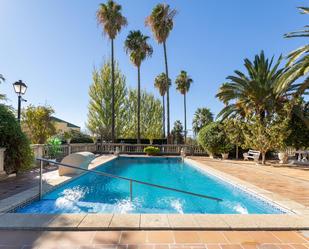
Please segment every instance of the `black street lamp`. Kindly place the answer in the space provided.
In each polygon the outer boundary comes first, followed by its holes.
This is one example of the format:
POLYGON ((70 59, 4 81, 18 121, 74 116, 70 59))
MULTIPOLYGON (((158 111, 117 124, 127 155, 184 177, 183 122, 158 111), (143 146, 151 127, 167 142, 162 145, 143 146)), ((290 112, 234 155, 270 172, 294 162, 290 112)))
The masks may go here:
POLYGON ((27 85, 23 82, 20 80, 16 82, 13 85, 15 91, 18 95, 18 122, 20 122, 21 108, 21 101, 25 101, 26 103, 26 100, 22 98, 22 95, 24 95, 27 89, 27 85))

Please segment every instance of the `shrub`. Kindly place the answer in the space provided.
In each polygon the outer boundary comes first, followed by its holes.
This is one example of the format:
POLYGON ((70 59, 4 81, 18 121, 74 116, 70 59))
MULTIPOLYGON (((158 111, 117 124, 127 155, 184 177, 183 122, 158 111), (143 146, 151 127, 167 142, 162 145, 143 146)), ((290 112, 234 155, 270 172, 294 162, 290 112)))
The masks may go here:
POLYGON ((157 147, 149 146, 145 148, 144 147, 144 152, 148 155, 157 155, 160 151, 161 150, 157 147))
POLYGON ((71 143, 93 143, 93 140, 90 135, 88 135, 84 133, 78 131, 72 130, 71 132, 72 134, 71 143))
POLYGON ((201 146, 209 153, 213 155, 213 154, 222 153, 227 153, 233 148, 226 135, 224 131, 222 125, 217 122, 213 122, 202 128, 198 134, 198 141, 201 146))
POLYGON ((5 155, 4 163, 5 167, 5 171, 9 174, 15 172, 20 172, 28 169, 32 167, 33 161, 33 153, 30 147, 30 142, 26 135, 22 132, 21 128, 12 111, 6 106, 0 103, 0 147, 6 148, 5 155))
POLYGON ((52 137, 47 140, 48 148, 48 155, 53 159, 57 158, 57 157, 60 153, 61 144, 61 140, 60 139, 56 137, 52 137))

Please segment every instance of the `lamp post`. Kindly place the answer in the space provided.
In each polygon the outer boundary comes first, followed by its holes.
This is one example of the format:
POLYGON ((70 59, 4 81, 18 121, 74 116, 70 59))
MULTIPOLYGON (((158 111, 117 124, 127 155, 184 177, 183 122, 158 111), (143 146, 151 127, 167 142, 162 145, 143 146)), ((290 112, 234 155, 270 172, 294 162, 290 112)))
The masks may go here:
POLYGON ((26 100, 22 98, 22 95, 24 95, 27 89, 27 85, 23 82, 20 80, 16 82, 13 85, 14 89, 16 93, 17 95, 18 93, 18 121, 20 124, 21 107, 21 101, 25 101, 26 103, 26 100))

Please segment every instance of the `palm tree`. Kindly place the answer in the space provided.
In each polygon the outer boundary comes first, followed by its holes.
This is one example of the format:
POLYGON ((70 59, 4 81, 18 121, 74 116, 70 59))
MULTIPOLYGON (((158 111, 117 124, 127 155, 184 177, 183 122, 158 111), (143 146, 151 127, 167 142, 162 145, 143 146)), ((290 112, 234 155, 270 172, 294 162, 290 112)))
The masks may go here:
MULTIPOLYGON (((306 75, 309 71, 309 45, 307 44, 291 52, 288 56, 288 60, 287 66, 289 69, 286 74, 282 76, 276 87, 277 92, 283 91, 294 85, 296 89, 294 96, 295 103, 299 96, 305 93, 305 91, 309 89, 309 77, 306 77, 302 84, 295 84, 295 81, 301 77, 306 75)), ((288 33, 283 36, 286 38, 292 38, 299 37, 304 38, 309 37, 309 25, 306 25, 303 30, 288 33)), ((302 14, 309 14, 309 8, 305 7, 299 7, 302 14)))
POLYGON ((263 51, 258 55, 256 55, 254 61, 252 62, 248 59, 244 59, 244 65, 247 71, 247 75, 237 70, 234 71, 235 75, 226 77, 229 81, 229 82, 222 84, 216 96, 226 105, 217 116, 223 119, 237 116, 244 117, 247 115, 257 115, 263 120, 266 116, 270 116, 277 110, 281 110, 283 102, 285 102, 290 93, 291 87, 286 91, 275 92, 276 86, 280 78, 285 74, 286 70, 285 68, 279 69, 282 58, 281 56, 274 64, 274 57, 270 60, 266 58, 263 51))
POLYGON ((166 74, 164 73, 160 73, 155 79, 154 87, 158 89, 160 94, 162 97, 162 108, 163 106, 162 118, 163 132, 162 130, 163 136, 164 139, 165 135, 165 95, 167 91, 171 84, 171 80, 169 78, 167 81, 166 74), (168 81, 168 85, 167 83, 168 81))
POLYGON ((111 73, 112 93, 112 142, 116 141, 115 140, 115 86, 114 63, 114 40, 119 32, 120 32, 122 27, 127 25, 127 20, 121 13, 122 6, 116 3, 112 0, 108 0, 107 4, 100 3, 98 11, 96 12, 98 24, 101 24, 103 28, 103 32, 108 35, 108 36, 111 41, 111 73))
POLYGON ((198 108, 195 113, 194 116, 192 123, 192 126, 194 134, 197 135, 200 130, 205 126, 210 123, 213 122, 213 114, 210 110, 209 108, 198 108))
POLYGON ((188 92, 190 88, 190 86, 193 82, 192 78, 189 77, 187 73, 187 72, 182 70, 181 72, 176 79, 175 84, 176 82, 177 88, 176 88, 184 97, 184 135, 185 141, 186 143, 187 127, 186 108, 186 95, 188 92))
POLYGON ((139 144, 140 142, 140 68, 142 61, 151 56, 153 52, 152 46, 148 44, 147 41, 149 37, 142 34, 141 31, 137 30, 138 31, 130 31, 130 32, 125 42, 125 48, 127 55, 128 53, 133 64, 137 67, 138 71, 138 101, 137 105, 138 105, 137 112, 138 110, 137 139, 139 144))
MULTIPOLYGON (((167 56, 166 45, 166 41, 169 35, 169 34, 173 28, 173 19, 177 13, 175 9, 170 9, 170 6, 166 4, 157 4, 153 9, 151 14, 146 19, 146 25, 150 27, 152 31, 155 38, 159 44, 163 44, 164 52, 165 68, 166 80, 169 79, 168 69, 167 56)), ((170 107, 169 92, 169 88, 167 88, 167 134, 169 137, 170 133, 170 107)))

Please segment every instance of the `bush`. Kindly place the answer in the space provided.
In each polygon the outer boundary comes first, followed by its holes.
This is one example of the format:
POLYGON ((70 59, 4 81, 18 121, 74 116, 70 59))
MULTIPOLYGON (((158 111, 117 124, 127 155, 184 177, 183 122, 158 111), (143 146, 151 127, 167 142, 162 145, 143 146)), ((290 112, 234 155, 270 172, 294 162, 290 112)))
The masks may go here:
POLYGON ((148 155, 157 155, 160 151, 161 150, 157 147, 149 146, 145 148, 144 147, 144 152, 148 155))
POLYGON ((93 143, 93 139, 88 135, 78 131, 72 130, 71 133, 72 134, 71 143, 93 143))
POLYGON ((228 153, 233 147, 229 141, 225 133, 223 128, 220 123, 216 122, 213 122, 202 128, 198 134, 198 141, 201 146, 209 153, 211 154, 228 153))
POLYGON ((4 161, 5 169, 4 169, 8 174, 16 172, 20 172, 31 168, 34 159, 32 150, 30 147, 30 142, 26 135, 22 132, 21 128, 12 111, 6 106, 0 103, 0 147, 6 148, 4 161))
POLYGON ((60 139, 56 137, 52 137, 47 140, 48 148, 48 153, 51 159, 56 159, 60 153, 61 143, 62 143, 60 139))

